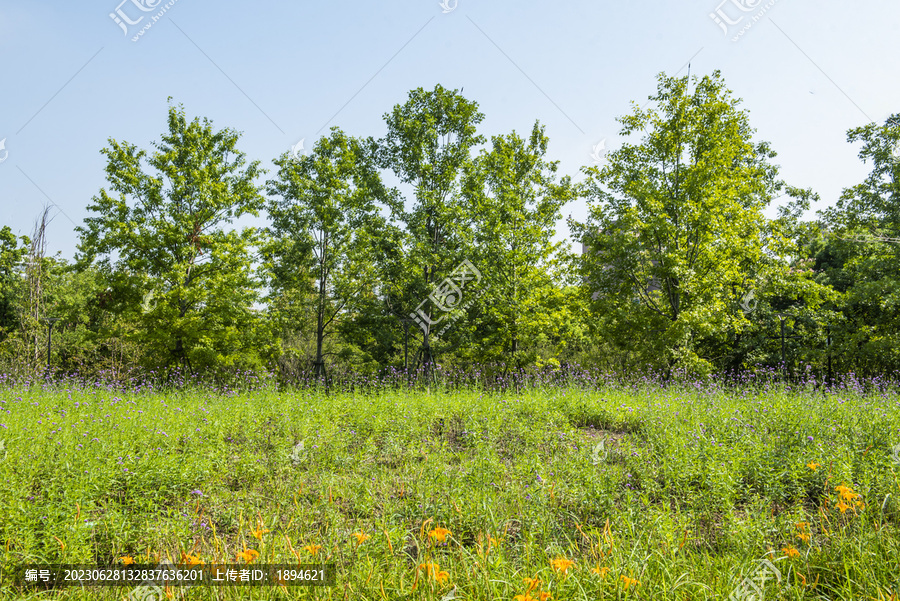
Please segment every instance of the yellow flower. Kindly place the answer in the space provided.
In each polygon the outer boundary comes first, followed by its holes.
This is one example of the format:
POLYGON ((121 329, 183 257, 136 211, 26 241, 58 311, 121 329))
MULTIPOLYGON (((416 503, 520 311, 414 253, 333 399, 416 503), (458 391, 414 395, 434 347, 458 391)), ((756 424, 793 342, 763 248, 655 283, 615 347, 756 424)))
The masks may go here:
POLYGON ((553 568, 557 571, 566 574, 568 573, 569 568, 574 566, 575 562, 564 557, 559 557, 554 559, 550 562, 553 568))
POLYGON ((539 595, 539 601, 546 601, 550 599, 552 595, 548 592, 540 592, 539 595))
POLYGON ((361 544, 365 541, 370 538, 370 536, 362 532, 356 532, 351 535, 355 537, 357 541, 357 545, 361 544))
POLYGON ((782 547, 782 552, 787 556, 792 558, 800 556, 800 551, 789 545, 783 548, 782 547))
POLYGON ((259 556, 258 552, 252 549, 244 549, 244 551, 237 554, 236 559, 238 560, 242 560, 246 563, 251 563, 255 558, 259 556))
POLYGON ((203 565, 204 563, 199 557, 195 555, 182 553, 182 561, 190 567, 197 565, 203 565))
POLYGON ((819 466, 820 468, 820 464, 813 462, 811 462, 807 464, 808 468, 813 471, 816 471, 819 466))
POLYGON ((430 575, 434 572, 439 571, 439 565, 434 563, 423 563, 418 566, 418 569, 426 571, 426 575, 430 575))
POLYGON ((263 528, 263 524, 259 524, 255 530, 251 530, 251 535, 259 540, 263 540, 262 539, 263 534, 270 532, 270 530, 263 528))
POLYGON ((609 571, 609 567, 598 567, 591 568, 591 572, 605 578, 605 577, 609 571))
POLYGON ((627 577, 628 576, 623 575, 619 578, 624 584, 626 589, 632 586, 636 586, 640 584, 638 580, 627 577))
POLYGON ((526 593, 530 593, 533 590, 538 587, 542 584, 542 580, 535 578, 530 578, 526 577, 522 580, 528 587, 526 593))
POLYGON ((452 534, 450 530, 440 527, 431 530, 428 534, 431 538, 435 539, 440 542, 445 542, 447 535, 452 534))
POLYGON ((805 543, 809 543, 810 535, 807 533, 803 532, 796 534, 796 537, 805 543))
POLYGON ((131 565, 135 563, 133 557, 129 556, 124 556, 120 558, 120 559, 123 564, 127 566, 127 565, 131 565))
POLYGON ((424 570, 427 576, 429 576, 439 583, 442 583, 449 578, 449 573, 445 571, 441 571, 439 565, 435 563, 423 563, 418 566, 418 570, 424 570))
POLYGON ((809 526, 808 522, 802 521, 797 523, 796 523, 795 527, 801 530, 801 531, 805 531, 808 527, 809 526))
POLYGON ((310 544, 303 547, 303 551, 304 550, 310 553, 311 555, 316 556, 318 552, 322 549, 321 545, 310 544))
POLYGON ((848 501, 852 501, 860 496, 851 489, 853 488, 842 485, 840 485, 834 488, 839 493, 843 500, 848 501))
POLYGON ((846 510, 851 506, 847 505, 843 500, 838 504, 835 506, 840 510, 842 514, 846 512, 846 510))
POLYGON ((519 594, 514 597, 514 601, 537 601, 536 599, 532 597, 528 594, 519 594))

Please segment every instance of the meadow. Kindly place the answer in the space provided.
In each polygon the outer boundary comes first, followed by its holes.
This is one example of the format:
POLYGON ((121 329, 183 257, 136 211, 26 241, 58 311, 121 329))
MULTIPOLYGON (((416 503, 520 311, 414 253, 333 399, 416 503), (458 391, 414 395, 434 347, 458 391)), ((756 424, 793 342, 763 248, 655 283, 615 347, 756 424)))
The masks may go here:
POLYGON ((0 547, 3 599, 136 599, 134 587, 27 589, 10 579, 20 564, 156 564, 165 559, 178 564, 334 564, 337 579, 332 587, 170 587, 161 592, 167 599, 416 599, 603 600, 607 599, 750 600, 752 585, 761 587, 766 599, 897 600, 900 586, 900 392, 889 382, 864 388, 853 382, 828 389, 756 383, 730 387, 719 384, 550 384, 516 390, 364 388, 327 393, 315 388, 290 391, 263 384, 244 391, 195 386, 118 388, 75 382, 68 384, 5 384, 0 391, 0 547))

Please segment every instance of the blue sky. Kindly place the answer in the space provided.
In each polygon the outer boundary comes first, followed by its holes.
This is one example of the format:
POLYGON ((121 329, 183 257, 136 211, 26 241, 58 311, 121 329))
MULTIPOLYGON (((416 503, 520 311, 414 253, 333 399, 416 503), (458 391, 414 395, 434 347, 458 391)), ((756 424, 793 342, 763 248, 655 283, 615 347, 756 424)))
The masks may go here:
MULTIPOLYGON (((758 139, 773 143, 782 177, 793 185, 812 188, 823 197, 817 209, 833 204, 843 189, 862 181, 869 169, 857 159, 858 146, 846 142, 846 130, 900 111, 900 44, 896 35, 900 6, 896 0, 857 2, 775 0, 691 0, 676 2, 568 2, 444 0, 361 2, 201 2, 193 0, 97 0, 83 2, 0 0, 0 141, 0 224, 27 235, 44 203, 53 203, 55 218, 49 229, 49 249, 70 258, 78 244, 74 226, 87 216, 86 206, 105 184, 103 148, 110 137, 146 148, 164 132, 168 97, 183 104, 189 116, 209 117, 217 128, 229 127, 244 133, 238 147, 275 173, 270 161, 302 139, 307 150, 332 125, 358 136, 382 136, 384 114, 416 87, 464 88, 464 96, 477 101, 486 117, 479 131, 488 137, 515 131, 525 135, 537 119, 546 125, 552 159, 561 161, 561 170, 580 180, 579 167, 592 164, 591 148, 603 139, 608 150, 617 148, 618 118, 655 92, 658 72, 683 75, 690 60, 692 75, 721 70, 727 85, 744 103, 758 139), (134 42, 133 37, 162 11, 162 15, 134 42), (125 23, 125 32, 110 15, 125 23)), ((570 203, 563 212, 580 220, 588 214, 583 200, 570 203)))

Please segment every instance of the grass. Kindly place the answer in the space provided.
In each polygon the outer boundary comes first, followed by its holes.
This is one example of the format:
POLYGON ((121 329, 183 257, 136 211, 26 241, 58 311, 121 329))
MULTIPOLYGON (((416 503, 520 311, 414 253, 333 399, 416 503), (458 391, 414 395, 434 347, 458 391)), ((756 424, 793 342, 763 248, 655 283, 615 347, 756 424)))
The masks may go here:
POLYGON ((596 390, 547 386, 515 393, 390 391, 325 394, 268 390, 223 394, 198 388, 166 392, 8 386, 0 391, 0 440, 6 441, 0 469, 3 599, 123 599, 133 591, 125 587, 28 591, 9 581, 9 569, 22 563, 121 564, 123 557, 154 564, 162 560, 265 564, 334 563, 337 573, 335 586, 318 588, 168 588, 172 599, 522 599, 586 600, 609 599, 726 599, 768 559, 780 575, 763 581, 767 599, 896 600, 900 585, 900 466, 892 448, 900 442, 900 397, 895 390, 790 391, 784 388, 608 387, 596 390))

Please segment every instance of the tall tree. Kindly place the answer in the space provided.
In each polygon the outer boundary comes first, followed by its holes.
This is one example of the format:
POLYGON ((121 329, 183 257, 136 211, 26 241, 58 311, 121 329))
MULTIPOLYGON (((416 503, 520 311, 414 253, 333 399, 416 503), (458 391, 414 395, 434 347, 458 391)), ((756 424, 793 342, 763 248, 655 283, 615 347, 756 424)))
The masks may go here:
POLYGON ((431 92, 420 88, 410 92, 408 100, 385 115, 387 134, 380 142, 381 165, 391 169, 402 183, 412 186, 414 199, 402 217, 410 243, 404 258, 407 277, 402 283, 403 290, 396 289, 402 282, 394 282, 395 289, 385 291, 385 297, 402 308, 404 319, 413 316, 422 328, 423 338, 421 357, 427 373, 431 373, 434 356, 432 345, 432 330, 448 307, 435 302, 435 286, 453 272, 464 258, 466 242, 470 235, 466 226, 466 211, 459 194, 460 178, 469 161, 472 147, 483 142, 484 138, 476 133, 476 127, 484 117, 478 110, 477 103, 467 100, 457 91, 449 91, 438 84, 431 92))
POLYGON ((640 143, 626 143, 608 155, 607 165, 586 168, 585 192, 590 200, 590 221, 574 226, 587 251, 583 258, 586 293, 592 296, 607 334, 616 338, 624 352, 636 353, 643 361, 662 360, 662 366, 709 371, 711 364, 696 354, 698 340, 705 336, 723 336, 740 318, 729 312, 732 284, 743 282, 752 265, 760 260, 765 244, 763 210, 784 184, 776 179, 777 169, 767 161, 776 155, 765 142, 753 143, 749 119, 716 70, 711 77, 693 78, 693 90, 689 90, 689 79, 659 75, 657 93, 649 99, 655 104, 646 110, 634 106, 632 114, 620 118, 622 138, 641 135, 640 143))
POLYGON ((259 238, 254 228, 234 228, 233 221, 244 215, 256 216, 264 201, 255 180, 262 174, 258 161, 247 163, 244 153, 237 150, 239 134, 231 129, 214 130, 209 119, 187 121, 183 107, 169 105, 167 130, 150 154, 129 143, 109 139, 109 146, 101 151, 107 158, 106 172, 111 191, 102 188, 89 207, 91 214, 80 231, 79 258, 82 265, 96 259, 113 292, 112 310, 128 314, 136 329, 133 334, 162 364, 182 364, 190 369, 255 361, 252 327, 256 317, 252 307, 258 296, 259 284, 252 271, 252 251, 259 238))
POLYGON ((18 327, 18 317, 17 312, 22 294, 22 264, 30 246, 30 239, 25 236, 16 237, 9 226, 3 226, 0 230, 0 340, 4 339, 18 327))
POLYGON ((553 270, 565 264, 557 261, 562 243, 554 243, 555 225, 561 217, 560 208, 576 196, 568 175, 557 182, 558 162, 549 162, 545 159, 549 140, 541 123, 535 123, 528 139, 523 139, 514 132, 506 136, 494 136, 491 150, 484 150, 467 170, 464 187, 471 221, 474 225, 477 262, 485 276, 486 297, 481 304, 487 312, 487 321, 494 321, 493 335, 489 335, 483 347, 499 347, 514 362, 521 364, 520 344, 523 340, 533 348, 540 335, 549 334, 560 338, 560 332, 550 332, 572 322, 552 309, 568 306, 559 302, 562 292, 554 278, 553 270))
POLYGON ((269 211, 274 242, 273 288, 276 294, 304 293, 307 283, 303 278, 311 277, 316 287, 311 291, 315 338, 315 376, 324 377, 324 343, 337 318, 348 311, 367 289, 371 289, 376 280, 375 259, 378 238, 385 229, 385 219, 379 212, 380 205, 396 210, 396 192, 385 187, 375 164, 375 141, 349 138, 337 128, 333 128, 330 136, 319 139, 310 155, 294 157, 286 153, 274 162, 279 167, 278 178, 267 182, 270 196, 269 211))
POLYGON ((893 114, 882 124, 872 123, 848 130, 848 142, 861 144, 859 158, 865 163, 872 163, 871 171, 864 181, 843 191, 835 207, 822 211, 822 216, 831 233, 827 246, 832 272, 838 283, 846 292, 845 303, 841 306, 842 324, 836 335, 836 352, 847 362, 842 366, 862 374, 872 374, 900 368, 900 345, 895 334, 900 326, 900 278, 897 274, 900 269, 900 114, 893 114))

